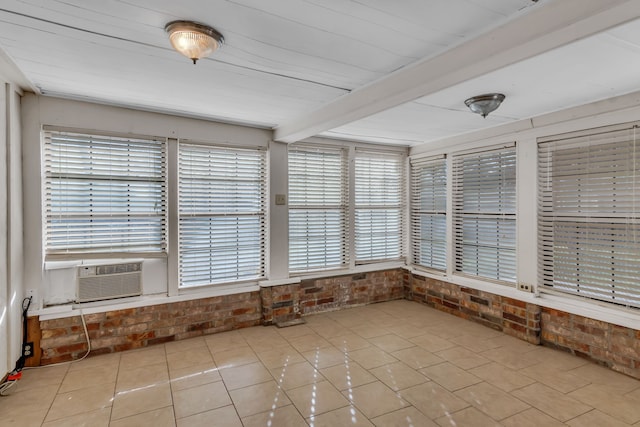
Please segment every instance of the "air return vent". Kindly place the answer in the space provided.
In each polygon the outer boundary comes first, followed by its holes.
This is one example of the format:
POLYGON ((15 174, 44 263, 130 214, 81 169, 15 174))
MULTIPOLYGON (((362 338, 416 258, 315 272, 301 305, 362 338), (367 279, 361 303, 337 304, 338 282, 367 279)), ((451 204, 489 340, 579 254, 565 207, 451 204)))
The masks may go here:
POLYGON ((127 263, 110 264, 92 265, 83 265, 78 267, 77 278, 78 287, 77 292, 78 298, 78 302, 84 302, 104 300, 141 295, 142 272, 141 270, 142 262, 131 262, 127 263))

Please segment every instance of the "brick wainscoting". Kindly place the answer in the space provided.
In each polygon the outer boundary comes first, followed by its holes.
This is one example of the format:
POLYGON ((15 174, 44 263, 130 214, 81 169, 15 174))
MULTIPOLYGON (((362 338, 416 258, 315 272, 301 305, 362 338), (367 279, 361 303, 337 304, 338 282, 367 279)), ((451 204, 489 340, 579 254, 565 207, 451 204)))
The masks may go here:
POLYGON ((439 310, 476 322, 534 344, 540 344, 541 318, 541 308, 536 305, 486 292, 460 286, 443 281, 406 273, 405 277, 407 298, 411 300, 421 302, 439 310))
POLYGON ((587 358, 612 369, 640 379, 640 330, 620 326, 548 308, 542 308, 542 344, 569 352, 578 356, 587 358))
MULTIPOLYGON (((91 354, 100 354, 121 351, 171 341, 251 326, 259 325, 261 321, 260 300, 259 292, 246 293, 193 300, 168 304, 163 304, 84 315, 91 342, 92 349, 91 354)), ((87 346, 80 316, 41 321, 40 364, 45 365, 79 358, 86 352, 87 346)))
MULTIPOLYGON (((400 268, 382 271, 309 280, 294 284, 262 288, 259 292, 246 293, 85 315, 92 345, 92 355, 119 351, 245 327, 291 320, 308 314, 403 298, 420 302, 439 310, 476 322, 534 344, 541 344, 563 350, 640 379, 640 330, 615 325, 493 294, 414 274, 400 268)), ((78 316, 37 322, 37 318, 30 318, 30 335, 40 334, 40 365, 80 358, 86 351, 85 336, 78 316)))
POLYGON ((264 325, 269 325, 274 323, 290 321, 301 317, 300 304, 300 283, 284 285, 260 288, 260 292, 262 305, 262 321, 264 325))
POLYGON ((460 286, 443 281, 424 277, 405 272, 404 278, 407 299, 421 302, 439 310, 476 322, 532 343, 553 347, 590 360, 633 377, 640 379, 640 330, 620 326, 544 307, 505 297, 460 286))
POLYGON ((261 289, 263 319, 264 324, 271 324, 295 319, 307 314, 322 312, 372 303, 404 298, 403 278, 404 270, 399 268, 389 270, 325 278, 306 280, 296 284, 277 286, 261 289))

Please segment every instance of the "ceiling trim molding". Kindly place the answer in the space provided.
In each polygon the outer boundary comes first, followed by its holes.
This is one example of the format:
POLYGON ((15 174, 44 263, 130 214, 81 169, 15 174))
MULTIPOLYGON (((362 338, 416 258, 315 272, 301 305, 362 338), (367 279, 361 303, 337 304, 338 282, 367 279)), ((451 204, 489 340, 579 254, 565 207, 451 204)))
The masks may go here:
POLYGON ((343 96, 310 113, 302 115, 277 127, 274 133, 274 140, 290 143, 301 140, 355 121, 458 84, 573 42, 607 30, 640 17, 640 3, 636 0, 548 0, 531 7, 527 12, 503 25, 462 43, 432 58, 426 58, 399 70, 379 80, 343 96))
POLYGON ((0 49, 0 77, 5 78, 7 83, 11 83, 15 85, 19 91, 30 91, 35 93, 39 93, 38 89, 22 72, 4 50, 0 49))

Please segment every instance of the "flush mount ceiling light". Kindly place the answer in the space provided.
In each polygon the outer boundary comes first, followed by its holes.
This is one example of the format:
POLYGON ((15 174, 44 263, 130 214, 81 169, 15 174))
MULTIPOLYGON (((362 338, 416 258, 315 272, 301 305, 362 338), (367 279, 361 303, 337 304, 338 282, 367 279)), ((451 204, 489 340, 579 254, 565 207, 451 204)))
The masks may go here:
POLYGON ((482 115, 485 118, 490 113, 498 108, 505 98, 505 95, 498 93, 491 93, 472 97, 466 100, 465 99, 465 104, 470 108, 472 112, 482 115))
POLYGON ((165 26, 165 31, 169 34, 169 38, 172 45, 178 52, 192 60, 194 64, 200 59, 209 55, 220 47, 224 41, 224 37, 217 31, 213 28, 206 25, 190 21, 179 20, 170 22, 165 26))

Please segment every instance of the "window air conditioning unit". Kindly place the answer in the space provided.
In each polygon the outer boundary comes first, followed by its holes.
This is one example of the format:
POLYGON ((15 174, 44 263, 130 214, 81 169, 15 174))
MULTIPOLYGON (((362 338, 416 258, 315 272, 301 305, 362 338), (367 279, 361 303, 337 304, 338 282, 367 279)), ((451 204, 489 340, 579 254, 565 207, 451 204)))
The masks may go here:
POLYGON ((142 283, 142 261, 125 263, 92 265, 84 265, 78 266, 77 277, 77 302, 81 303, 85 302, 105 300, 133 296, 137 296, 141 295, 142 283))

